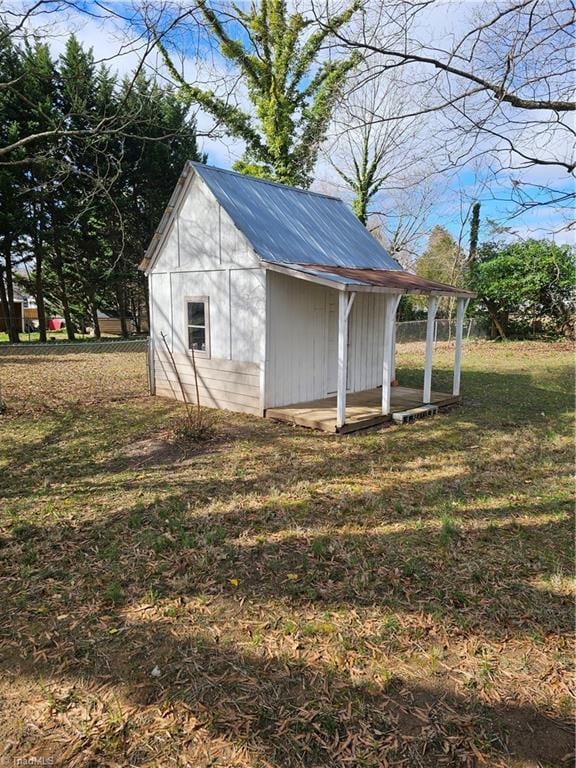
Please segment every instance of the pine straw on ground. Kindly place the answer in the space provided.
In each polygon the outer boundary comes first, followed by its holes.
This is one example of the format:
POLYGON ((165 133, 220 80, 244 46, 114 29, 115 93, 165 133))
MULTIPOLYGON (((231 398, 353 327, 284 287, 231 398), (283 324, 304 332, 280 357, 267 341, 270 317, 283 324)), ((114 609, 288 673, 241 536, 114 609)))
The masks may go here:
POLYGON ((128 349, 121 351, 107 351, 105 343, 98 346, 98 352, 94 343, 92 351, 77 351, 79 345, 75 345, 75 351, 51 349, 44 353, 29 353, 24 343, 22 351, 8 353, 0 348, 0 399, 5 401, 13 416, 17 414, 37 415, 62 412, 72 406, 89 406, 146 395, 148 391, 145 344, 143 340, 141 352, 128 349))
MULTIPOLYGON (((7 766, 32 757, 65 766, 220 766, 234 768, 481 766, 559 766, 571 764, 572 664, 571 350, 563 344, 479 343, 467 347, 463 377, 466 406, 429 421, 340 438, 232 414, 219 414, 219 439, 190 454, 165 439, 182 406, 163 400, 135 396, 144 363, 109 359, 98 374, 101 391, 87 393, 76 368, 15 364, 2 378, 11 408, 1 421, 0 634, 0 741, 7 766), (13 397, 19 379, 30 389, 24 408, 13 397), (70 370, 64 401, 61 386, 64 370, 70 370)), ((408 386, 421 380, 421 349, 402 355, 398 378, 408 386)), ((449 387, 452 351, 446 346, 436 354, 435 387, 449 387)))

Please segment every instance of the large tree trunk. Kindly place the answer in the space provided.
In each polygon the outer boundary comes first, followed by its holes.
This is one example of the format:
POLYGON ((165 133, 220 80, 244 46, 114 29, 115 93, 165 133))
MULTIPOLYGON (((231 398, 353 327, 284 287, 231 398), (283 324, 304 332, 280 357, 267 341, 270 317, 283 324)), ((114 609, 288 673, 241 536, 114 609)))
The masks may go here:
POLYGON ((66 327, 67 337, 69 341, 74 341, 76 337, 76 328, 70 310, 67 292, 64 284, 62 287, 62 297, 63 313, 66 327))
POLYGON ((128 330, 128 326, 126 312, 126 300, 125 293, 123 288, 119 288, 117 292, 117 300, 122 337, 127 338, 129 334, 128 330))
POLYGON ((58 285, 60 296, 60 300, 62 304, 62 313, 64 316, 64 321, 66 324, 66 334, 68 337, 68 341, 74 341, 76 337, 76 327, 70 311, 70 303, 68 300, 68 290, 66 286, 66 279, 64 276, 64 271, 60 257, 57 257, 55 267, 58 278, 58 285))
POLYGON ((487 300, 484 300, 494 327, 498 335, 504 340, 507 338, 505 327, 507 322, 502 318, 500 318, 499 313, 496 306, 491 302, 487 300))
POLYGON ((47 328, 44 295, 44 290, 42 273, 43 257, 41 249, 37 241, 35 251, 35 260, 36 264, 35 271, 35 296, 37 308, 39 329, 39 339, 42 343, 47 341, 47 328))
POLYGON ((70 311, 66 282, 64 272, 62 251, 58 233, 58 228, 55 223, 56 219, 56 213, 53 205, 51 208, 52 226, 52 239, 55 258, 54 267, 57 275, 60 295, 68 340, 75 341, 75 326, 70 311))
POLYGON ((138 293, 137 286, 133 286, 132 290, 130 291, 129 298, 131 316, 134 324, 135 333, 140 334, 141 332, 141 324, 140 307, 139 302, 140 298, 138 293))
POLYGON ((35 270, 34 292, 37 308, 38 320, 39 338, 40 342, 47 342, 47 328, 44 295, 43 272, 42 274, 43 260, 43 238, 42 234, 43 226, 43 218, 42 211, 33 206, 33 214, 39 223, 34 230, 34 248, 35 270))
POLYGON ((94 294, 90 298, 90 309, 95 338, 100 339, 101 337, 101 331, 99 323, 98 314, 98 308, 95 299, 94 294))
POLYGON ((56 245, 56 252, 55 269, 58 279, 60 298, 62 305, 68 340, 73 341, 75 340, 75 326, 71 315, 68 298, 66 283, 63 268, 63 264, 59 247, 56 245))
POLYGON ((12 240, 8 238, 5 242, 4 254, 5 264, 4 271, 6 300, 5 311, 5 315, 9 339, 11 343, 20 343, 19 330, 19 324, 15 314, 13 281, 11 252, 12 240))
POLYGON ((6 325, 6 329, 8 332, 9 324, 9 320, 10 311, 6 292, 6 288, 4 276, 4 271, 3 267, 0 271, 0 305, 2 308, 2 314, 5 320, 6 325))

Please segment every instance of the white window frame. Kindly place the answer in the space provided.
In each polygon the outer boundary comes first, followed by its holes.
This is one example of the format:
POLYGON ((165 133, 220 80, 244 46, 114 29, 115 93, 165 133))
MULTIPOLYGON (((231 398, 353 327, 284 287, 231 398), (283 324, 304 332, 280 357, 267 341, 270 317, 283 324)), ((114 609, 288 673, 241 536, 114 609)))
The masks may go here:
POLYGON ((191 356, 193 352, 194 357, 211 358, 210 329, 210 302, 208 296, 185 296, 184 316, 185 328, 186 351, 191 356), (188 320, 188 307, 189 303, 204 303, 205 335, 205 340, 206 350, 189 349, 189 331, 190 327, 203 327, 201 326, 190 326, 188 320))

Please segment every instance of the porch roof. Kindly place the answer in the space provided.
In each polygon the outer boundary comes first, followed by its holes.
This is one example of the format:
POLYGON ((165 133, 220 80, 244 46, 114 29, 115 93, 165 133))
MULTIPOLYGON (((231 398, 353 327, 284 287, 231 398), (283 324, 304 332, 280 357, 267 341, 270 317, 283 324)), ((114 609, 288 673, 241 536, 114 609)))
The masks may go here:
POLYGON ((403 270, 387 270, 367 268, 358 268, 322 265, 318 264, 272 263, 263 261, 263 266, 268 269, 301 279, 329 286, 339 290, 401 294, 405 293, 470 298, 474 298, 476 294, 461 288, 438 282, 429 280, 403 270))

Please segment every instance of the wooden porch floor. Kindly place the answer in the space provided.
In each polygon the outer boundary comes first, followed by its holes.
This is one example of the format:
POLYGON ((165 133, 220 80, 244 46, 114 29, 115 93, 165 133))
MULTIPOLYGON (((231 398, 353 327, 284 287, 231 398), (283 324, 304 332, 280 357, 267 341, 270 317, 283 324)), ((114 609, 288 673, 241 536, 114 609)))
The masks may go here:
MULTIPOLYGON (((339 431, 336 427, 336 395, 316 400, 267 409, 265 413, 266 417, 271 419, 330 432, 350 432, 393 421, 391 415, 384 416, 380 413, 382 394, 381 387, 347 394, 346 415, 346 423, 339 431)), ((392 413, 411 409, 422 405, 422 390, 399 386, 391 387, 391 407, 392 413)), ((461 401, 461 397, 441 392, 432 392, 431 403, 440 407, 454 405, 461 401)))

